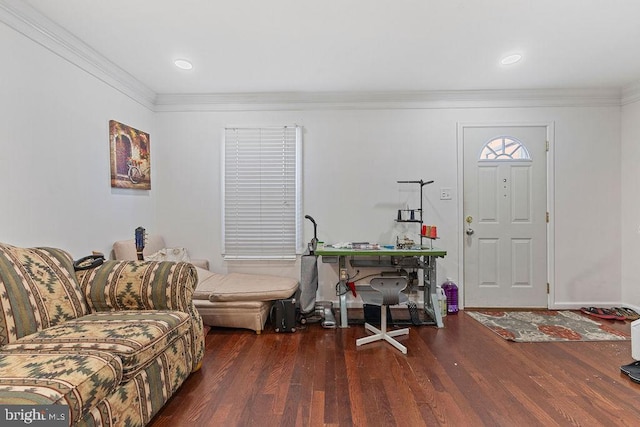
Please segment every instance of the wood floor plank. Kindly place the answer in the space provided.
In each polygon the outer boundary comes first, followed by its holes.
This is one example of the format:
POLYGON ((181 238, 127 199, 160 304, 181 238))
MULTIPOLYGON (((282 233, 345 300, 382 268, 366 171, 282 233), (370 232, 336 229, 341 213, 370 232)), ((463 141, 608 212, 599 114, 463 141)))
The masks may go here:
POLYGON ((359 361, 360 356, 356 351, 350 350, 345 350, 344 357, 345 368, 347 384, 346 391, 350 403, 351 415, 351 420, 354 425, 366 425, 366 417, 364 400, 366 399, 366 394, 359 379, 360 377, 359 366, 362 364, 359 361))
MULTIPOLYGON (((504 340, 462 312, 455 316, 446 316, 444 330, 430 326, 412 327, 408 336, 398 338, 409 350, 405 356, 386 342, 378 342, 356 347, 355 340, 367 334, 362 325, 352 325, 348 328, 324 329, 318 324, 309 324, 291 334, 278 334, 269 329, 259 335, 247 330, 213 328, 206 337, 206 351, 202 369, 189 377, 178 392, 152 421, 151 427, 236 426, 502 426, 590 426, 595 425, 626 426, 640 425, 640 386, 619 371, 619 367, 631 361, 631 341, 547 343, 515 343, 504 340)), ((629 333, 629 323, 610 321, 609 326, 629 333)))

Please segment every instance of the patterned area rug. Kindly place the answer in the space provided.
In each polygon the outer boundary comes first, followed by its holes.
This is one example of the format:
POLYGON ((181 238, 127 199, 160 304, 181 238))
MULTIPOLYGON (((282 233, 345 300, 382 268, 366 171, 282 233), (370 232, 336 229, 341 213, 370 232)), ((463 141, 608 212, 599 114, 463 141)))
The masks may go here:
POLYGON ((611 341, 630 340, 629 335, 617 330, 606 324, 598 322, 573 311, 464 311, 470 316, 503 338, 515 342, 540 342, 563 341, 611 341))

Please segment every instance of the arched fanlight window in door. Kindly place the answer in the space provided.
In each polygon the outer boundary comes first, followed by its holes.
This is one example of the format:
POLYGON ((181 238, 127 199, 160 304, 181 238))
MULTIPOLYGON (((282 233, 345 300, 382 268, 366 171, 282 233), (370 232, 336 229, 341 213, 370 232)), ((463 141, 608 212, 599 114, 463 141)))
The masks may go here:
POLYGON ((491 140, 484 145, 481 152, 479 161, 519 160, 530 161, 531 157, 526 147, 519 141, 515 138, 506 136, 501 136, 491 140))

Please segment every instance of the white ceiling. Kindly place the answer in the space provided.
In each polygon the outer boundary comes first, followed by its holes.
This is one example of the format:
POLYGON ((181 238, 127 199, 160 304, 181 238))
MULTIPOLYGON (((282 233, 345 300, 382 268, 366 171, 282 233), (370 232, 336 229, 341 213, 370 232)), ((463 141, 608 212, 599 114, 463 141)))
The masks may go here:
POLYGON ((211 94, 273 92, 349 92, 585 88, 621 88, 640 80, 640 0, 233 0, 120 0, 98 1, 76 0, 29 0, 24 1, 124 70, 156 94, 211 94), (500 57, 513 52, 523 53, 525 59, 509 67, 499 65, 500 57), (187 58, 194 63, 193 71, 181 71, 172 64, 175 58, 187 58))

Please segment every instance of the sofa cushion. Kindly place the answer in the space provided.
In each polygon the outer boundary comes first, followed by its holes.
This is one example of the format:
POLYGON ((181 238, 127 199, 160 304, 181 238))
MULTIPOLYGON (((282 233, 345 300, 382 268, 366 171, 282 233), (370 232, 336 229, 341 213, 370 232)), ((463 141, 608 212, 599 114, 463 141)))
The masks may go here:
POLYGON ((235 273, 225 274, 219 274, 208 272, 201 273, 198 268, 199 281, 194 294, 194 299, 202 299, 206 298, 210 301, 215 302, 250 301, 270 301, 280 299, 288 298, 294 294, 298 287, 298 280, 294 278, 267 275, 235 273))
POLYGON ((75 275, 71 256, 63 250, 51 248, 20 248, 0 243, 0 345, 6 344, 38 331, 87 314, 87 307, 75 275))
POLYGON ((188 333, 191 323, 189 314, 177 311, 130 311, 100 312, 84 316, 24 337, 4 347, 0 354, 28 351, 47 351, 51 350, 62 351, 76 351, 80 349, 107 351, 119 357, 123 363, 123 379, 128 379, 158 356, 176 339, 188 333))
POLYGON ((220 284, 225 275, 213 272, 196 267, 198 278, 198 283, 195 290, 193 294, 193 300, 207 300, 208 302, 211 293, 220 286, 220 284))
POLYGON ((118 387, 122 379, 122 366, 119 358, 109 353, 87 350, 70 352, 60 352, 47 350, 35 352, 19 351, 8 353, 0 352, 0 403, 11 405, 38 405, 59 404, 68 405, 70 413, 70 424, 75 423, 118 387))
POLYGON ((194 300, 194 304, 206 325, 220 327, 243 328, 250 329, 259 333, 263 330, 273 303, 272 301, 244 301, 222 302, 212 302, 208 300, 194 300))
MULTIPOLYGON (((115 391, 91 410, 77 425, 82 426, 111 426, 115 427, 126 426, 144 426, 149 424, 152 419, 162 408, 167 401, 178 389, 190 373, 191 360, 182 356, 185 352, 189 354, 189 345, 188 340, 186 336, 181 339, 176 340, 169 348, 144 369, 139 371, 131 380, 121 383, 115 391)), ((177 423, 164 423, 161 420, 158 424, 173 426, 177 423)), ((192 427, 198 427, 198 423, 194 423, 192 427)))

